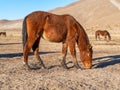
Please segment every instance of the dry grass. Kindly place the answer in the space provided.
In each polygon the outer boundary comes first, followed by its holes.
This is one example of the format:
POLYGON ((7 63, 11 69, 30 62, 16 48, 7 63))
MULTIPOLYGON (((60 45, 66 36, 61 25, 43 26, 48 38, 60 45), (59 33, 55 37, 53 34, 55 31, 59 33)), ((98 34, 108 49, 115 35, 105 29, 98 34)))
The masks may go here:
MULTIPOLYGON (((61 44, 59 43, 51 43, 42 39, 41 41, 39 54, 40 54, 42 59, 45 64, 50 69, 43 69, 27 70, 27 69, 23 67, 23 57, 22 55, 23 51, 21 33, 21 28, 22 20, 5 22, 7 21, 0 21, 0 31, 4 31, 7 33, 7 37, 0 36, 0 90, 119 90, 120 88, 120 33, 120 19, 119 15, 120 15, 119 11, 115 6, 110 3, 110 0, 80 0, 80 1, 62 8, 58 8, 54 10, 50 11, 58 14, 62 14, 67 13, 72 15, 82 24, 86 31, 89 37, 91 43, 93 47, 93 68, 91 69, 87 69, 83 70, 79 69, 76 69, 70 66, 73 66, 72 59, 69 52, 68 51, 67 60, 67 65, 72 68, 67 70, 62 68, 60 62, 61 48, 61 44), (107 42, 102 39, 101 41, 96 41, 94 37, 95 33, 97 29, 105 30, 105 29, 109 31, 111 35, 112 39, 110 42, 107 42)), ((31 66, 35 67, 37 62, 34 57, 33 53, 30 53, 29 58, 29 62, 31 66)), ((80 66, 83 67, 83 66, 79 58, 79 52, 77 48, 77 58, 80 66)))
MULTIPOLYGON (((108 42, 102 40, 100 41, 96 41, 93 34, 88 34, 93 47, 94 54, 93 55, 93 65, 94 65, 93 69, 82 70, 73 68, 73 67, 68 70, 62 68, 60 62, 61 48, 61 44, 59 43, 51 43, 47 41, 43 40, 41 40, 40 49, 40 54, 45 64, 45 65, 50 68, 48 70, 44 69, 28 70, 23 67, 23 65, 22 60, 23 62, 22 51, 23 53, 22 47, 21 34, 17 36, 11 35, 13 36, 9 35, 6 37, 0 37, 0 89, 3 90, 62 90, 108 90, 106 89, 113 90, 119 90, 120 86, 119 87, 120 81, 120 77, 119 79, 120 71, 119 73, 120 67, 120 40, 120 36, 116 36, 115 37, 114 32, 111 32, 112 37, 112 41, 108 42)), ((35 66, 37 62, 34 57, 32 53, 29 56, 29 62, 33 68, 35 66)), ((69 52, 68 51, 67 60, 68 66, 70 67, 74 64, 70 62, 72 61, 72 60, 69 52)), ((76 47, 77 51, 77 56, 80 66, 83 67, 82 63, 79 59, 78 49, 76 47)), ((21 32, 17 30, 13 32, 16 33, 21 33, 21 32)), ((10 30, 6 30, 7 33, 10 33, 10 30)))

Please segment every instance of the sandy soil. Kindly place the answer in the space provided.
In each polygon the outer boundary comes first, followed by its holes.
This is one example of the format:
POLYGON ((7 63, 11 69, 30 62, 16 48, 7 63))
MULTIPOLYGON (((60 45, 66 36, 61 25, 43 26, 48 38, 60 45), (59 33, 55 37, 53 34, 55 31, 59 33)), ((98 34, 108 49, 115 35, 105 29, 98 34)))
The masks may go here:
MULTIPOLYGON (((68 51, 67 60, 67 65, 72 68, 68 69, 66 69, 62 68, 60 62, 61 48, 61 44, 59 43, 52 43, 42 40, 40 46, 40 50, 41 57, 47 68, 48 67, 50 68, 48 69, 40 69, 28 70, 23 67, 23 62, 22 64, 23 59, 22 54, 22 44, 21 37, 13 36, 6 36, 8 37, 1 36, 0 39, 0 90, 120 90, 120 36, 115 34, 112 34, 112 41, 108 42, 104 41, 105 40, 97 41, 94 38, 94 34, 90 34, 89 37, 93 47, 94 52, 93 57, 93 63, 94 67, 91 69, 87 69, 83 70, 72 67, 72 60, 69 52, 68 51)), ((30 53, 29 58, 29 62, 31 66, 35 66, 37 62, 34 57, 33 53, 30 53)), ((77 58, 81 67, 83 67, 83 66, 79 58, 78 50, 76 47, 77 51, 77 58)), ((7 33, 9 33, 8 30, 7 33)))

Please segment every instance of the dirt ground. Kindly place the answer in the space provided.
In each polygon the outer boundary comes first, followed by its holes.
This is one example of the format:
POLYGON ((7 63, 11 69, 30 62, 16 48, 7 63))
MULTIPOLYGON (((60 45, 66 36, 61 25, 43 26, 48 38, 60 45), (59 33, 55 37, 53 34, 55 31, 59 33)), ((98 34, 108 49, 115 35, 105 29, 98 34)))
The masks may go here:
MULTIPOLYGON (((60 63, 61 47, 61 43, 51 43, 47 41, 43 40, 41 40, 40 48, 40 52, 39 52, 44 63, 46 67, 50 68, 48 69, 40 69, 28 70, 23 67, 22 44, 21 37, 19 36, 9 35, 10 31, 6 31, 8 35, 6 36, 8 37, 1 36, 0 39, 0 90, 120 90, 120 35, 119 37, 120 31, 119 32, 115 34, 115 33, 111 31, 112 36, 111 34, 112 39, 109 43, 103 40, 99 41, 95 41, 94 34, 89 35, 89 37, 91 44, 92 44, 94 53, 93 54, 93 63, 94 67, 91 69, 85 69, 83 70, 72 67, 73 66, 72 59, 69 52, 68 51, 67 60, 66 64, 67 63, 68 67, 71 67, 70 69, 66 69, 62 68, 60 63)), ((31 66, 35 66, 37 62, 34 57, 33 53, 30 53, 29 58, 29 63, 31 66)), ((83 66, 79 58, 79 52, 76 46, 77 52, 77 58, 81 67, 83 67, 83 66)))

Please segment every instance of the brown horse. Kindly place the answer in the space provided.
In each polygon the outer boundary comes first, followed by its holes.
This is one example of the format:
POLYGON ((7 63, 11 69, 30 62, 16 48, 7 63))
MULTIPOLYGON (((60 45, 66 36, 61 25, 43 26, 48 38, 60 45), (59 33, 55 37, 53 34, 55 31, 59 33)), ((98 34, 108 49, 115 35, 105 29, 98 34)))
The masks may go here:
POLYGON ((110 41, 111 39, 110 33, 106 30, 101 31, 103 30, 97 30, 95 33, 95 37, 97 41, 97 37, 100 41, 100 36, 103 36, 104 37, 106 41, 110 41))
POLYGON ((62 64, 64 68, 68 68, 67 67, 66 63, 65 65, 67 52, 68 47, 69 47, 71 54, 73 58, 73 62, 75 67, 79 68, 79 66, 76 57, 76 51, 75 47, 76 41, 80 52, 80 57, 83 64, 86 68, 91 68, 92 66, 92 53, 93 53, 91 44, 90 43, 87 35, 84 29, 83 28, 72 16, 68 15, 58 15, 47 12, 40 11, 36 11, 26 16, 23 22, 22 34, 23 42, 23 53, 25 66, 29 67, 28 62, 28 52, 29 54, 31 47, 33 51, 41 66, 45 68, 45 66, 38 53, 39 49, 39 44, 41 37, 42 37, 47 40, 51 42, 62 42, 62 64))
POLYGON ((0 37, 1 35, 6 37, 6 32, 0 32, 0 37))

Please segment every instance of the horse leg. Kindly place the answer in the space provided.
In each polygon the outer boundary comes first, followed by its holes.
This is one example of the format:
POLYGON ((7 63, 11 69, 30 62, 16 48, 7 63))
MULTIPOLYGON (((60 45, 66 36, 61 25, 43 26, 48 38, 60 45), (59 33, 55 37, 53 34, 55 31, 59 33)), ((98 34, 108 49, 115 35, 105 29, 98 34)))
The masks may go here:
POLYGON ((68 46, 67 43, 63 43, 62 46, 62 57, 63 59, 61 63, 62 66, 67 69, 68 68, 66 64, 66 61, 67 49, 68 46))
POLYGON ((35 38, 33 37, 29 37, 24 47, 24 48, 23 54, 24 60, 25 67, 26 65, 29 69, 30 67, 28 64, 28 55, 35 41, 35 38))
POLYGON ((5 36, 6 38, 6 34, 5 32, 5 36))
POLYGON ((107 36, 105 34, 105 39, 107 42, 107 36))
POLYGON ((76 53, 75 44, 75 40, 71 40, 68 45, 69 45, 70 52, 73 58, 73 62, 75 67, 78 69, 80 68, 78 62, 77 63, 76 53))
POLYGON ((97 35, 95 38, 97 42, 97 35))
POLYGON ((98 39, 101 40, 100 37, 100 35, 98 35, 98 39))
POLYGON ((32 49, 34 53, 34 54, 38 61, 40 65, 42 65, 43 68, 46 68, 44 64, 39 55, 39 48, 40 36, 35 42, 33 46, 32 45, 32 49))
POLYGON ((31 47, 31 45, 27 42, 26 42, 23 53, 24 60, 23 64, 24 62, 24 65, 28 67, 29 69, 30 67, 28 64, 28 55, 30 51, 31 47))
POLYGON ((95 35, 95 39, 97 40, 98 36, 97 32, 95 35))

